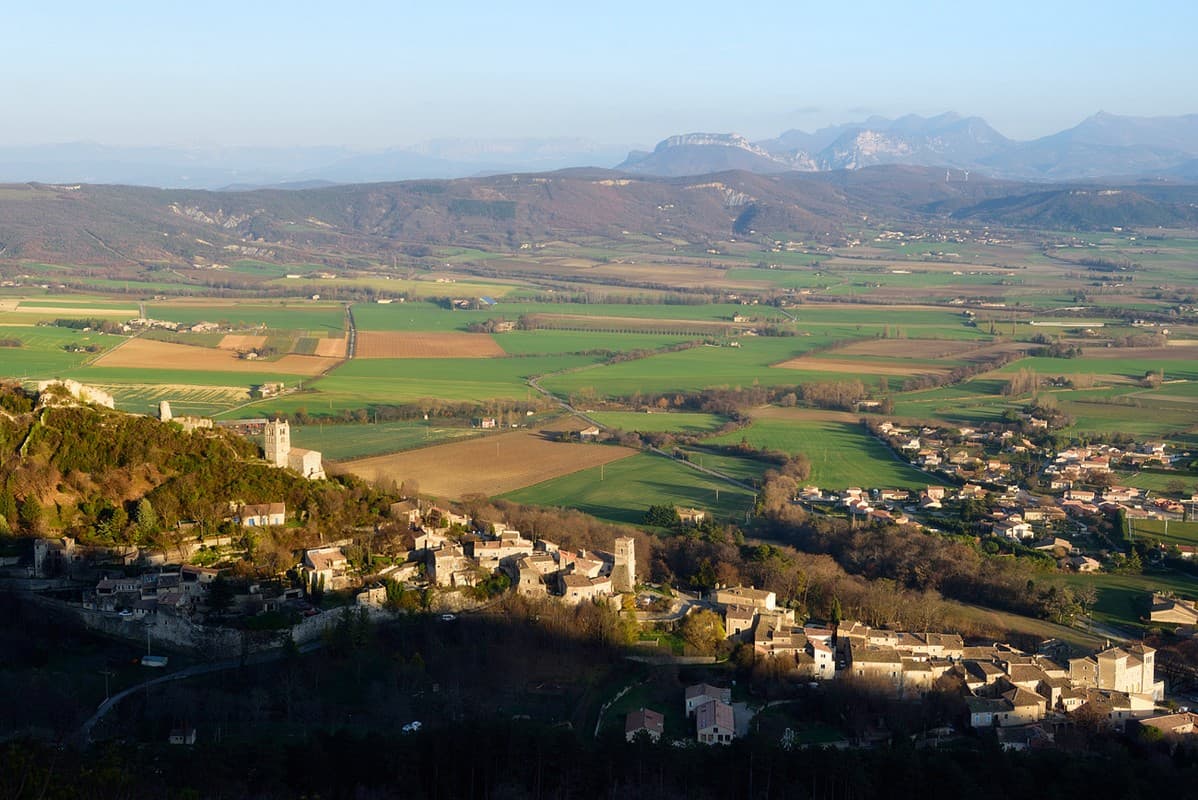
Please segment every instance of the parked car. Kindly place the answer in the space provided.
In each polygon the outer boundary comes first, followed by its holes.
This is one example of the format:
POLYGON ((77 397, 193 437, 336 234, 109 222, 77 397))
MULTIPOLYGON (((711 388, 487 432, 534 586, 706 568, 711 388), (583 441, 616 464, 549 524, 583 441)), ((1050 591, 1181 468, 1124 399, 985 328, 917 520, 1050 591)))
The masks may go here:
POLYGON ((412 721, 402 727, 402 733, 410 733, 419 732, 422 727, 422 723, 419 721, 412 721))

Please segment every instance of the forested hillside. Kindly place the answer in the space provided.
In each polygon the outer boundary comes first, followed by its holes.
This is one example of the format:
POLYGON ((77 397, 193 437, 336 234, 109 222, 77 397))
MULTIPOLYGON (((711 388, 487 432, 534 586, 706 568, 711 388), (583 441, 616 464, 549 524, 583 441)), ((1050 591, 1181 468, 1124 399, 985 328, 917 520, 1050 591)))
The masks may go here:
POLYGON ((64 406, 36 408, 34 398, 15 386, 0 387, 0 530, 26 534, 68 534, 94 544, 161 544, 160 538, 180 521, 196 522, 202 532, 214 532, 230 512, 230 504, 282 502, 307 523, 312 533, 354 525, 386 508, 381 495, 361 484, 307 481, 291 471, 272 468, 258 458, 256 444, 242 437, 216 428, 185 433, 178 425, 95 407, 64 406))

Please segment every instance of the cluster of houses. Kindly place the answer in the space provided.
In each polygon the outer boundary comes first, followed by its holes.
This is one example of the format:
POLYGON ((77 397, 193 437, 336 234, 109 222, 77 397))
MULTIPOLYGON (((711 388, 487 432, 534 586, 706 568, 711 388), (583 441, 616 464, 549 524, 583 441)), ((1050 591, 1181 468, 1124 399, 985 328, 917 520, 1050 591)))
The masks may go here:
MULTIPOLYGON (((93 589, 83 594, 83 607, 96 610, 120 613, 125 616, 142 617, 158 614, 186 617, 207 605, 208 590, 219 574, 215 569, 186 565, 161 568, 132 577, 119 574, 106 575, 99 580, 93 589)), ((247 592, 239 603, 234 597, 234 605, 244 613, 267 610, 274 598, 266 596, 259 587, 257 591, 247 592)))
MULTIPOLYGON (((736 736, 735 714, 731 702, 731 692, 729 688, 700 683, 686 688, 684 694, 684 712, 686 719, 694 719, 695 741, 707 745, 731 743, 736 736)), ((642 707, 628 713, 625 719, 625 739, 630 743, 643 734, 656 743, 664 733, 664 713, 642 707)))
MULTIPOLYGON (((874 428, 875 433, 912 464, 930 472, 935 472, 957 480, 1000 484, 1006 482, 1011 468, 1010 461, 1001 454, 1034 452, 1038 448, 1035 444, 1013 430, 980 430, 967 427, 951 430, 925 426, 918 428, 904 427, 885 420, 874 428)), ((1047 421, 1032 417, 1027 422, 1033 428, 1048 428, 1047 421)))
MULTIPOLYGON (((775 593, 746 587, 716 588, 711 597, 723 612, 729 638, 751 644, 760 657, 785 658, 796 675, 809 680, 850 679, 884 687, 902 697, 917 697, 934 688, 947 675, 963 684, 973 728, 1023 726, 1050 720, 1062 721, 1083 708, 1119 727, 1131 719, 1148 723, 1156 716, 1158 702, 1164 700, 1164 684, 1155 677, 1155 650, 1142 644, 1108 648, 1095 654, 1058 662, 1043 653, 1027 653, 1004 643, 968 647, 960 635, 928 632, 909 632, 872 628, 856 621, 842 621, 838 625, 796 624, 793 611, 777 607, 775 593)), ((1198 619, 1194 604, 1157 597, 1158 613, 1170 613, 1169 620, 1193 625, 1198 619)))
MULTIPOLYGON (((1040 445, 1013 429, 981 430, 968 427, 949 429, 924 426, 918 429, 903 427, 888 420, 872 427, 875 434, 915 466, 961 481, 1003 486, 1009 484, 1013 457, 1034 457, 1044 464, 1042 474, 1046 486, 1053 491, 1072 490, 1076 484, 1092 481, 1096 476, 1109 474, 1116 465, 1132 469, 1148 466, 1170 469, 1181 456, 1170 453, 1164 442, 1147 442, 1130 449, 1108 444, 1078 446, 1055 452, 1040 445)), ((1049 421, 1025 414, 1024 424, 1033 430, 1049 428, 1049 421)), ((1116 502, 1131 502, 1139 496, 1131 493, 1125 498, 1112 498, 1116 502)), ((1166 510, 1181 513, 1179 508, 1166 510)))
POLYGON ((122 332, 130 332, 136 330, 160 329, 174 331, 181 331, 199 333, 210 333, 222 330, 222 326, 218 323, 203 321, 189 325, 181 324, 176 322, 142 317, 136 317, 121 325, 122 332))
MULTIPOLYGON (((105 572, 92 589, 84 590, 83 607, 139 618, 159 614, 189 618, 209 611, 209 591, 221 572, 215 568, 173 564, 154 568, 132 577, 120 572, 105 572)), ((229 584, 232 588, 228 611, 236 615, 248 616, 291 608, 298 612, 309 612, 312 607, 307 598, 310 585, 329 590, 345 589, 353 584, 349 562, 340 545, 306 550, 294 570, 304 578, 302 587, 285 585, 270 581, 229 584)), ((242 525, 252 526, 282 523, 283 503, 245 507, 239 510, 242 525)))
POLYGON ((400 580, 413 578, 422 564, 428 583, 441 587, 475 586, 488 576, 498 573, 506 574, 517 593, 528 596, 558 596, 573 605, 635 591, 636 565, 634 540, 630 537, 616 538, 612 552, 567 550, 546 539, 532 540, 503 523, 490 524, 485 530, 469 530, 471 522, 467 517, 434 507, 423 512, 407 503, 401 503, 392 508, 392 515, 406 519, 419 532, 415 539, 415 547, 407 559, 408 568, 384 576, 400 580))
MULTIPOLYGON (((1060 566, 1080 572, 1097 572, 1103 564, 1058 534, 1066 530, 1085 531, 1094 515, 1121 514, 1127 519, 1184 519, 1188 508, 1198 507, 1198 494, 1182 501, 1163 497, 1150 498, 1140 489, 1113 485, 1092 489, 1081 488, 1084 482, 1110 483, 1111 465, 1168 467, 1183 456, 1170 454, 1164 443, 1150 442, 1128 451, 1111 445, 1078 446, 1053 453, 1012 430, 905 428, 886 420, 870 429, 898 453, 923 470, 964 482, 954 487, 929 485, 923 490, 849 488, 838 492, 807 485, 796 494, 795 501, 816 509, 840 510, 856 523, 907 524, 932 520, 950 503, 981 501, 985 515, 974 522, 994 535, 1055 556, 1060 566), (1029 492, 1010 478, 1014 458, 1032 458, 1039 463, 1044 484, 1056 492, 1047 496, 1029 492)), ((1181 545, 1176 548, 1185 559, 1198 554, 1198 547, 1181 545)), ((1044 428, 1043 420, 1028 418, 1028 425, 1044 428)))

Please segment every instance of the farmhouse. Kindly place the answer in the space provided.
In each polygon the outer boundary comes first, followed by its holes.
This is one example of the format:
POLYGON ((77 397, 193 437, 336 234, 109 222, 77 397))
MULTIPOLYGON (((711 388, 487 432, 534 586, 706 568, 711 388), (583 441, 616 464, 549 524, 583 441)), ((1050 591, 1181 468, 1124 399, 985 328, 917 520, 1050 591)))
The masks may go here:
POLYGON ((244 505, 239 508, 235 516, 235 522, 244 527, 280 526, 285 524, 286 512, 286 505, 280 501, 275 503, 244 505))
POLYGON ((1152 607, 1150 615, 1150 622, 1155 622, 1185 625, 1198 625, 1198 609, 1193 602, 1169 597, 1155 593, 1152 597, 1152 607))
POLYGON ((727 588, 717 589, 714 595, 714 601, 718 604, 725 607, 735 606, 750 607, 760 610, 773 611, 776 607, 776 595, 773 591, 760 590, 744 587, 727 588))
POLYGON ((632 742, 642 731, 654 742, 658 741, 664 732, 664 714, 651 710, 643 708, 628 713, 626 717, 625 732, 625 741, 632 742))
POLYGON ((684 707, 685 713, 688 718, 694 715, 698 707, 710 701, 715 700, 725 703, 731 703, 731 689, 724 687, 719 687, 704 683, 686 687, 684 695, 684 707))
POLYGON ((342 589, 347 582, 348 560, 340 548, 332 546, 307 550, 304 555, 303 563, 313 576, 317 577, 328 589, 342 589))
POLYGON ((1140 725, 1158 730, 1166 736, 1173 736, 1192 735, 1198 732, 1198 714, 1191 712, 1180 712, 1182 713, 1171 714, 1145 718, 1140 720, 1140 725))
POLYGON ((711 700, 699 706, 695 709, 697 740, 702 744, 729 744, 735 736, 734 712, 732 706, 725 702, 718 700, 711 700))

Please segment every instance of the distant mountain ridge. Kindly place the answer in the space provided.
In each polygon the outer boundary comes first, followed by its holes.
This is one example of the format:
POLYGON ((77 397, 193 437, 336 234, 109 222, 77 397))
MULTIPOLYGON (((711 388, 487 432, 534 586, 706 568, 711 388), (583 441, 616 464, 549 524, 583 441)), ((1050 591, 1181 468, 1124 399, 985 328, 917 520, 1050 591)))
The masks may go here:
POLYGON ((1186 179, 1194 170, 1187 165, 1198 157, 1198 115, 1148 118, 1122 116, 1100 112, 1069 130, 1023 143, 1005 137, 980 117, 964 117, 950 112, 931 117, 908 115, 892 120, 874 116, 863 122, 834 126, 809 133, 799 130, 786 131, 776 138, 754 142, 736 134, 685 134, 666 138, 652 152, 632 152, 616 169, 632 173, 671 176, 701 174, 731 167, 766 174, 788 171, 824 171, 890 164, 933 166, 973 170, 997 177, 1019 180, 1072 180, 1111 176, 1160 176, 1186 179))
POLYGON ((1167 117, 1133 117, 1100 112, 1066 130, 1030 141, 1015 141, 1001 134, 980 117, 949 112, 929 117, 906 115, 893 120, 878 116, 812 131, 788 130, 771 139, 753 141, 734 133, 689 133, 667 137, 650 150, 631 150, 625 145, 606 145, 575 137, 515 138, 444 138, 369 152, 334 146, 182 147, 116 147, 84 142, 27 146, 0 146, 0 182, 117 184, 186 189, 294 188, 317 185, 476 177, 497 174, 542 172, 581 167, 615 168, 632 174, 680 177, 735 170, 766 174, 831 171, 892 164, 961 169, 1005 179, 1055 182, 1115 177, 1149 177, 1180 181, 1198 181, 1198 114, 1167 117))
MULTIPOLYGON (((220 192, 70 184, 0 185, 0 277, 22 272, 21 262, 132 266, 151 271, 229 263, 243 258, 275 262, 348 264, 359 258, 386 263, 398 253, 423 252, 426 246, 469 246, 509 253, 533 242, 619 240, 631 233, 670 242, 685 241, 703 249, 728 237, 837 236, 863 218, 900 226, 1012 225, 1051 230, 1108 230, 1113 226, 1198 226, 1198 185, 1155 180, 1056 184, 1005 181, 938 167, 886 165, 849 170, 760 174, 738 169, 694 177, 633 176, 612 170, 580 169, 459 179, 220 192)), ((201 273, 221 282, 235 279, 230 273, 201 273)), ((755 154, 736 146, 723 144, 722 152, 755 154)))

